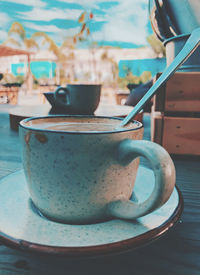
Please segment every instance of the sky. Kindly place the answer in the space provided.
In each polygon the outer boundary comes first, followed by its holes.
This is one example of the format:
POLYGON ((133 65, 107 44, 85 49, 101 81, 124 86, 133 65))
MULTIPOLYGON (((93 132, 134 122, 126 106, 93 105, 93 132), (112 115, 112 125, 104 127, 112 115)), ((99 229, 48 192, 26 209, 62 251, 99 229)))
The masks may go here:
POLYGON ((98 43, 98 45, 113 46, 124 48, 134 48, 148 45, 146 37, 152 33, 148 12, 148 0, 64 0, 0 0, 0 43, 5 41, 7 37, 7 33, 12 23, 16 21, 20 22, 23 26, 26 32, 28 39, 34 32, 41 31, 46 32, 56 43, 57 45, 61 45, 66 38, 73 36, 80 31, 80 23, 78 23, 78 18, 83 11, 92 12, 94 16, 89 25, 91 33, 90 39, 98 43))

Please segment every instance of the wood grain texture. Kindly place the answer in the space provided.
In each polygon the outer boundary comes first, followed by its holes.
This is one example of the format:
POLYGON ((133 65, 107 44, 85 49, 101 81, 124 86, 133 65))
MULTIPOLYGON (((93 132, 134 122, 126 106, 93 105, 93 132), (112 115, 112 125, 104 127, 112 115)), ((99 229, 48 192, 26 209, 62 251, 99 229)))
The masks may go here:
MULTIPOLYGON (((160 239, 148 245, 127 253, 109 256, 103 256, 98 258, 84 259, 77 258, 73 259, 69 259, 60 257, 50 257, 31 254, 9 248, 2 245, 0 247, 0 274, 42 274, 95 275, 110 274, 123 275, 130 275, 134 274, 139 275, 158 275, 162 274, 177 275, 200 275, 200 176, 200 159, 196 157, 176 157, 174 160, 177 173, 177 185, 181 191, 184 199, 184 211, 181 220, 170 232, 160 239)), ((9 126, 9 115, 0 113, 0 177, 4 176, 21 168, 20 147, 17 133, 11 130, 9 126)), ((144 138, 150 140, 150 119, 148 115, 144 116, 145 133, 144 138)), ((146 162, 142 160, 142 164, 146 165, 146 162)))
MULTIPOLYGON (((200 113, 200 72, 176 72, 168 81, 167 83, 160 88, 156 96, 154 96, 154 111, 158 111, 166 113, 169 112, 183 112, 194 113, 192 112, 200 113)), ((156 75, 154 82, 160 77, 160 73, 156 75)))
POLYGON ((170 153, 175 154, 181 154, 185 155, 187 154, 196 155, 200 155, 200 118, 182 117, 172 117, 164 116, 163 121, 162 142, 162 146, 170 153))
POLYGON ((166 87, 165 108, 165 112, 173 111, 184 112, 200 112, 200 73, 198 72, 184 72, 182 73, 178 72, 173 75, 171 79, 167 82, 166 87))
POLYGON ((170 154, 185 155, 194 155, 200 156, 200 118, 190 117, 180 117, 166 116, 159 112, 151 112, 151 140, 163 146, 170 154))

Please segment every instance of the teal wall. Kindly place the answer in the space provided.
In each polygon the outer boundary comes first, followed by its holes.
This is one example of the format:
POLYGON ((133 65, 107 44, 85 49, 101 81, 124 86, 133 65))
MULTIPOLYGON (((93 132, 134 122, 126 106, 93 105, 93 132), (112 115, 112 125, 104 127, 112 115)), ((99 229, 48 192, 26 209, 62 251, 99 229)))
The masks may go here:
POLYGON ((25 64, 23 63, 19 63, 15 64, 11 64, 11 70, 12 74, 16 76, 19 75, 24 75, 24 70, 25 72, 24 68, 25 64))
MULTIPOLYGON (((30 64, 31 71, 34 76, 39 79, 40 78, 50 78, 52 74, 53 78, 55 75, 56 64, 55 62, 47 61, 32 61, 30 64)), ((11 70, 12 74, 16 76, 19 75, 24 75, 24 66, 26 66, 26 64, 24 63, 18 63, 16 64, 11 64, 11 70)))
POLYGON ((120 60, 118 65, 119 69, 119 76, 121 77, 125 77, 126 75, 127 69, 131 72, 136 76, 140 76, 144 71, 150 71, 153 78, 157 73, 158 73, 163 71, 166 66, 166 59, 164 58, 157 58, 155 59, 146 59, 128 60, 120 60))

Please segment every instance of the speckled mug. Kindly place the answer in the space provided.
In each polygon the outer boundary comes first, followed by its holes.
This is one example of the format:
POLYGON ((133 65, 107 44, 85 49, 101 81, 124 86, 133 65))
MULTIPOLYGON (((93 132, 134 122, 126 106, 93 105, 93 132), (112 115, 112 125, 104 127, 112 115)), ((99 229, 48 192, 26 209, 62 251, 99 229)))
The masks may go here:
POLYGON ((142 140, 143 134, 143 127, 142 123, 135 121, 130 124, 128 128, 124 128, 110 131, 70 131, 54 130, 43 127, 44 123, 68 123, 75 120, 79 123, 120 123, 118 118, 88 116, 49 116, 45 117, 31 118, 21 121, 19 129, 22 146, 22 156, 25 174, 31 198, 34 204, 43 215, 55 221, 72 224, 94 223, 100 221, 113 217, 128 219, 135 219, 151 212, 163 205, 169 198, 174 188, 175 182, 175 170, 173 162, 164 148, 159 145, 149 141, 142 140), (147 158, 154 172, 155 178, 155 184, 154 189, 150 196, 143 203, 137 203, 129 200, 132 194, 138 166, 139 164, 139 155, 147 158))

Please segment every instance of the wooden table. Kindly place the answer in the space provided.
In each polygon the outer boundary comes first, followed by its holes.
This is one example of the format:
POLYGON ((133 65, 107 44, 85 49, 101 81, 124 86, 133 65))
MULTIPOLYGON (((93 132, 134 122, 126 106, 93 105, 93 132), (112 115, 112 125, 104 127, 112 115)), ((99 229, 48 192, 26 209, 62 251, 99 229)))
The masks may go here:
MULTIPOLYGON (((63 274, 74 275, 78 274, 85 275, 100 275, 105 274, 128 275, 132 274, 141 275, 158 275, 162 274, 171 275, 200 275, 200 173, 200 159, 197 157, 185 157, 173 157, 177 173, 177 185, 181 191, 184 199, 184 211, 180 222, 165 235, 158 240, 139 249, 122 254, 89 259, 72 259, 41 256, 35 254, 31 254, 16 250, 0 245, 0 274, 63 274)), ((20 147, 17 132, 10 129, 9 122, 9 113, 0 113, 0 178, 7 175, 22 168, 20 153, 20 147)), ((145 114, 143 118, 145 129, 145 139, 150 139, 150 122, 149 115, 145 114)), ((142 160, 143 165, 148 165, 142 160)))
MULTIPOLYGON (((40 105, 35 105, 31 106, 27 105, 23 106, 19 106, 19 105, 14 108, 11 109, 9 113, 10 119, 10 125, 11 129, 16 130, 18 129, 18 124, 21 120, 29 117, 38 116, 45 116, 49 114, 55 114, 51 112, 52 110, 49 104, 42 104, 40 105)), ((100 103, 95 113, 96 116, 106 116, 119 117, 123 117, 127 115, 128 113, 132 111, 133 107, 122 105, 100 103)), ((142 121, 143 112, 141 112, 134 118, 137 120, 142 121)))

